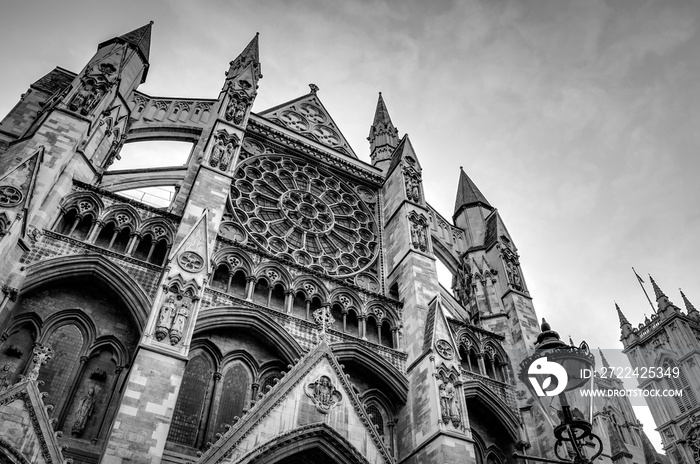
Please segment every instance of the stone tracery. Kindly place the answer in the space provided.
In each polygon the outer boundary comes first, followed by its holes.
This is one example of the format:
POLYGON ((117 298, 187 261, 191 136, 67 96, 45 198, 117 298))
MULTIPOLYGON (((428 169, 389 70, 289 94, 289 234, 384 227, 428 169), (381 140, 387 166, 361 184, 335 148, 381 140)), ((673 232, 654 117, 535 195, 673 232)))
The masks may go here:
POLYGON ((328 275, 337 276, 350 276, 368 267, 375 261, 377 249, 377 238, 376 227, 372 212, 367 205, 350 186, 327 171, 316 167, 301 159, 278 155, 261 158, 251 158, 243 162, 237 169, 230 197, 234 213, 254 242, 268 252, 328 275))

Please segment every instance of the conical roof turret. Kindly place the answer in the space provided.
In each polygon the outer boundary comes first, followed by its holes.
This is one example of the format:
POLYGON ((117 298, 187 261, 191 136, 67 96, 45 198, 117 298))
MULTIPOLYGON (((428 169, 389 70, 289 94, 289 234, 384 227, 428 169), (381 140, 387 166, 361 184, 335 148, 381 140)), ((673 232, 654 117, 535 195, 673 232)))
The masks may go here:
POLYGON ((367 139, 370 143, 370 157, 373 165, 381 168, 386 169, 394 151, 399 144, 398 130, 393 124, 381 93, 380 91, 374 117, 367 139))
POLYGON ((618 304, 616 303, 615 302, 615 307, 617 312, 620 324, 620 328, 626 325, 631 325, 621 310, 618 304))
POLYGON ((120 36, 108 40, 100 44, 99 47, 113 43, 118 42, 126 43, 133 46, 138 51, 146 64, 149 60, 152 28, 153 23, 155 22, 151 21, 149 23, 120 36))
POLYGON ((489 210, 493 210, 493 208, 474 182, 471 180, 462 167, 460 167, 460 176, 454 211, 454 217, 460 212, 460 210, 466 207, 478 205, 483 207, 489 210))

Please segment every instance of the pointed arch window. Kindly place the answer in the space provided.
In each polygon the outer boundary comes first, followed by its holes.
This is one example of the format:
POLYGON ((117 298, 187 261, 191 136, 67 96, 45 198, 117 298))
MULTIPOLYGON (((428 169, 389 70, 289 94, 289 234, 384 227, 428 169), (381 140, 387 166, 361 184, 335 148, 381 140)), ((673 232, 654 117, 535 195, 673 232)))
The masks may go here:
POLYGON ((674 399, 680 411, 683 413, 693 408, 697 405, 696 397, 688 381, 683 369, 678 367, 674 360, 665 360, 663 363, 663 371, 670 370, 672 373, 674 369, 678 369, 679 374, 677 378, 670 376, 666 377, 668 384, 671 389, 683 391, 682 396, 674 396, 674 399))
POLYGON ((38 380, 44 381, 43 390, 47 392, 54 401, 55 410, 54 414, 60 415, 66 400, 69 396, 71 384, 79 365, 79 361, 84 342, 84 336, 78 327, 73 324, 67 324, 57 328, 44 343, 50 345, 54 352, 53 358, 41 369, 38 380))
POLYGON ((222 379, 221 398, 216 419, 216 426, 212 433, 222 433, 226 431, 224 424, 232 425, 236 416, 242 416, 243 410, 247 404, 250 381, 248 371, 242 363, 238 362, 229 367, 226 371, 222 379))
POLYGON ((203 432, 202 420, 206 401, 206 396, 214 371, 214 365, 207 355, 200 353, 189 360, 186 366, 167 440, 187 446, 196 447, 199 438, 203 432))

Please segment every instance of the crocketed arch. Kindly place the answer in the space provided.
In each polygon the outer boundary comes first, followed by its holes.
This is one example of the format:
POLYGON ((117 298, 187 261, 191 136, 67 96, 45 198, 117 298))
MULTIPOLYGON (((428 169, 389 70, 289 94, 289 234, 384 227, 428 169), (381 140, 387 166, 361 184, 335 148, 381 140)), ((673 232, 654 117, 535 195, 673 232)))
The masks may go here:
POLYGON ((279 351, 284 358, 285 362, 289 363, 295 358, 300 358, 305 352, 295 339, 273 319, 257 310, 243 307, 220 307, 205 310, 199 314, 194 331, 194 337, 207 331, 228 326, 245 329, 269 340, 279 351))
MULTIPOLYGON (((346 439, 335 430, 324 423, 305 426, 279 436, 263 444, 241 459, 240 464, 283 464, 297 462, 295 457, 302 456, 310 462, 330 462, 338 464, 369 464, 366 458, 346 439)), ((215 462, 218 454, 213 454, 205 463, 215 462)))
POLYGON ((358 365, 362 367, 364 372, 375 373, 374 377, 377 383, 377 387, 385 387, 389 398, 394 402, 405 403, 407 399, 408 389, 408 382, 402 373, 395 367, 370 348, 353 342, 345 342, 332 344, 332 351, 341 363, 358 365))
POLYGON ((28 267, 28 273, 21 293, 23 294, 35 289, 46 283, 63 279, 67 276, 73 277, 82 276, 91 276, 97 278, 117 294, 122 300, 138 329, 142 332, 147 320, 150 307, 150 299, 139 285, 119 266, 98 254, 84 254, 50 259, 36 263, 28 267))

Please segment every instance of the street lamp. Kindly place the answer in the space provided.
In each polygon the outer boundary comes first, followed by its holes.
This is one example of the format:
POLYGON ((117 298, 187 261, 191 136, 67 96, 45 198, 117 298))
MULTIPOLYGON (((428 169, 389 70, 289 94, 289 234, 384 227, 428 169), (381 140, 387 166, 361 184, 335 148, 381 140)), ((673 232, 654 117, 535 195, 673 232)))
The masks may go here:
POLYGON ((553 429, 556 440, 554 452, 558 460, 514 453, 514 457, 543 462, 589 464, 602 453, 602 443, 599 437, 592 432, 593 396, 592 394, 595 368, 595 359, 585 341, 578 347, 562 342, 557 332, 553 331, 548 323, 543 319, 540 332, 535 345, 535 353, 523 360, 520 365, 519 378, 528 389, 553 429), (589 391, 587 395, 582 391, 589 391))

